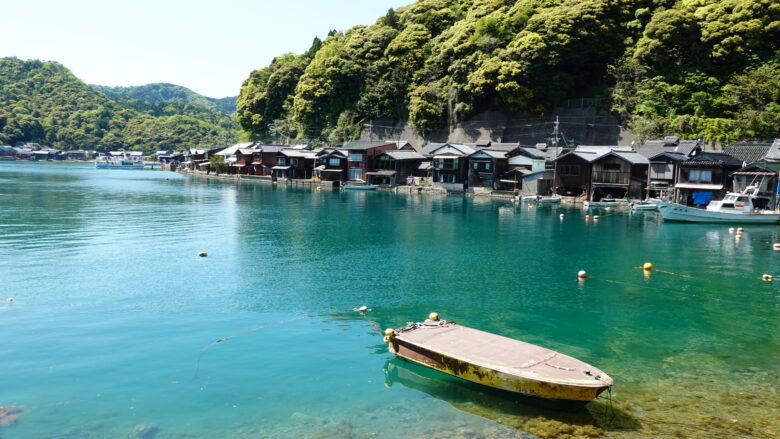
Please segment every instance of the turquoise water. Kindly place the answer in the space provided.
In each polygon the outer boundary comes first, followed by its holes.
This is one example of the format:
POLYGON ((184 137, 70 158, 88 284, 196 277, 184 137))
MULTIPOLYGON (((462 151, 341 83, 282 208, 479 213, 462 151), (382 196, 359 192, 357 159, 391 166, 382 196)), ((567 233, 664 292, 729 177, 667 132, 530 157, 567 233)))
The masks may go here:
POLYGON ((193 179, 158 171, 95 170, 89 164, 0 162, 0 298, 16 299, 0 303, 0 406, 21 408, 18 420, 0 428, 0 438, 383 438, 681 437, 712 437, 725 433, 751 438, 780 434, 780 281, 763 282, 763 272, 780 276, 779 257, 770 244, 780 239, 777 227, 748 226, 740 242, 722 225, 662 224, 654 214, 599 211, 600 220, 586 222, 580 208, 521 208, 504 201, 423 194, 355 193, 193 179), (611 411, 604 399, 582 406, 561 405, 492 391, 390 357, 375 327, 394 327, 423 319, 431 310, 457 322, 560 350, 604 369, 616 380, 611 411), (637 266, 651 260, 657 269, 647 280, 637 266), (593 277, 578 283, 575 273, 583 268, 593 277), (373 309, 365 317, 351 310, 365 304, 373 309))

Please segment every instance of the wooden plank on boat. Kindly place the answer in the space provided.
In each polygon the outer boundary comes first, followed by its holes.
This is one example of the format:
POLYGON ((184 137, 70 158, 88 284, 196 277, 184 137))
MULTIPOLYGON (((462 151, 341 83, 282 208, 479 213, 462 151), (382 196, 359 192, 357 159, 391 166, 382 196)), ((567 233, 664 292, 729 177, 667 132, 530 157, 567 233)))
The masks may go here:
POLYGON ((391 351, 399 356, 467 380, 496 388, 545 398, 590 401, 613 384, 612 379, 602 371, 577 359, 543 347, 444 321, 425 321, 399 329, 387 339, 391 351))

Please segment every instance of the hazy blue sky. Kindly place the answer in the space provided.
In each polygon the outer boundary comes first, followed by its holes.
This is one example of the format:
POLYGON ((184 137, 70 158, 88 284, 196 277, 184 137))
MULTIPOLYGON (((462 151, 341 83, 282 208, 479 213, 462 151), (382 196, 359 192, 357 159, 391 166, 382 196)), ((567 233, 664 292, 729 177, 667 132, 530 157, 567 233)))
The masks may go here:
POLYGON ((275 56, 287 52, 301 53, 308 49, 314 37, 324 38, 330 29, 344 30, 359 24, 371 24, 389 9, 410 4, 414 0, 226 0, 216 1, 194 0, 0 0, 0 14, 3 18, 0 57, 14 56, 23 59, 38 59, 60 62, 82 80, 92 84, 124 86, 161 82, 175 83, 211 97, 221 97, 238 94, 241 84, 252 70, 268 65, 275 56))

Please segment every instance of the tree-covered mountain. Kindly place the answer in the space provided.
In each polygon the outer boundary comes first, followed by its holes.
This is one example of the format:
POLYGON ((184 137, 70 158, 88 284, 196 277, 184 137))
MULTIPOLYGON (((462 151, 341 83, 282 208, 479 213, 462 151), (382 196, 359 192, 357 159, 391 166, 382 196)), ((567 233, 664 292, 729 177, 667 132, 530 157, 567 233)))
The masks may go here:
POLYGON ((17 142, 32 142, 63 149, 95 149, 102 151, 120 148, 142 150, 148 153, 158 150, 231 143, 236 139, 237 127, 231 116, 193 104, 175 103, 155 103, 126 98, 115 100, 95 90, 74 76, 68 69, 57 63, 32 60, 27 61, 14 58, 0 58, 0 144, 13 144, 17 142))
POLYGON ((356 136, 365 122, 377 118, 408 121, 422 136, 440 127, 451 127, 485 110, 540 117, 568 97, 606 97, 630 129, 645 137, 669 134, 720 141, 728 139, 777 136, 780 131, 780 56, 780 4, 772 0, 421 0, 408 6, 390 11, 371 26, 357 26, 344 32, 331 32, 324 42, 316 40, 307 53, 281 55, 268 66, 252 72, 243 85, 238 100, 237 118, 248 137, 261 138, 278 129, 294 136, 336 140, 356 136))
POLYGON ((98 85, 91 85, 92 88, 101 92, 107 96, 114 99, 126 98, 153 103, 162 103, 189 104, 225 114, 233 114, 236 110, 236 97, 212 98, 201 95, 185 87, 166 83, 156 83, 139 86, 121 87, 114 87, 98 85))

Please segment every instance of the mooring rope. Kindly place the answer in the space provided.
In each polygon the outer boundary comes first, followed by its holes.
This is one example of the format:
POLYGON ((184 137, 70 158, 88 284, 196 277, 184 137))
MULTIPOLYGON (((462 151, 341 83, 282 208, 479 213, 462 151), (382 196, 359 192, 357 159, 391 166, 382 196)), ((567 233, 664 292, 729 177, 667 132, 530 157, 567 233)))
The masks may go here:
POLYGON ((197 358, 195 371, 193 379, 197 379, 198 377, 199 369, 202 356, 211 347, 237 337, 262 330, 274 326, 279 326, 296 321, 312 317, 312 315, 305 315, 268 324, 233 334, 216 340, 203 347, 199 352, 197 358))

